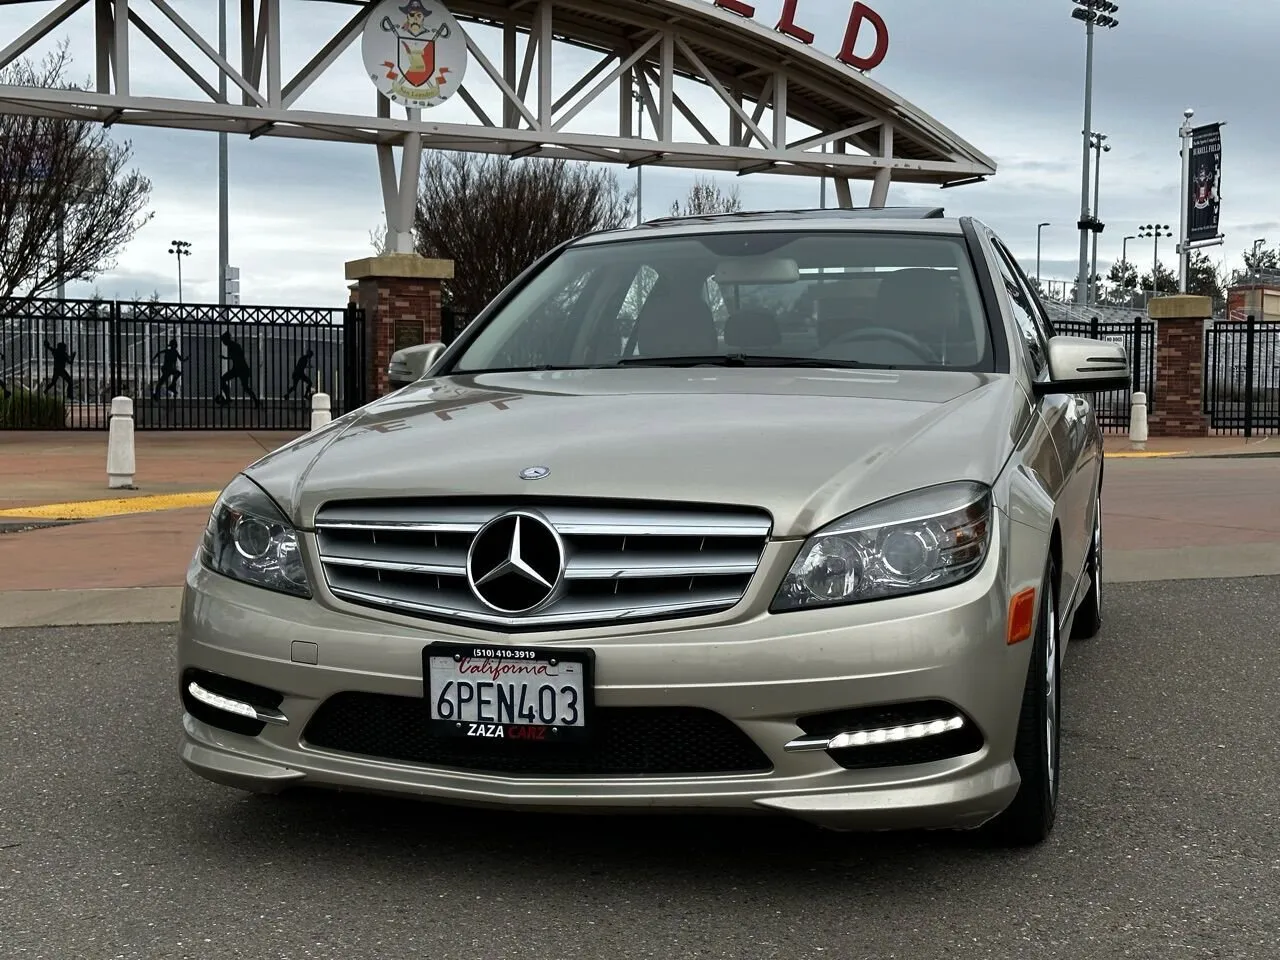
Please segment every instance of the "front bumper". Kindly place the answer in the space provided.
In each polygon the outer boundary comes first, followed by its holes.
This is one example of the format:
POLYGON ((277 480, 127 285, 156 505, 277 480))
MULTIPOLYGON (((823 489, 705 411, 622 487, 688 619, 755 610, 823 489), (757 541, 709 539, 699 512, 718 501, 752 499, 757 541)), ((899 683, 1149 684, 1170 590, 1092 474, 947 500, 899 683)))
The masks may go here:
POLYGON ((267 793, 302 784, 393 794, 410 794, 448 803, 527 810, 783 812, 835 830, 976 827, 1008 806, 1020 783, 1012 752, 1031 645, 1008 646, 1004 639, 1008 592, 1005 550, 994 541, 986 564, 974 580, 944 591, 844 608, 769 615, 771 591, 794 556, 796 545, 771 544, 748 596, 725 616, 595 631, 509 636, 361 610, 332 598, 320 583, 315 601, 298 600, 237 583, 191 564, 183 605, 178 650, 179 677, 190 668, 255 684, 284 694, 277 708, 289 722, 266 725, 257 736, 233 733, 185 714, 181 758, 196 773, 221 784, 267 793), (690 707, 713 711, 736 724, 767 757, 772 769, 745 773, 633 776, 510 774, 382 759, 318 748, 303 735, 309 721, 328 697, 353 692, 419 699, 423 696, 422 650, 434 640, 590 647, 595 653, 596 707, 690 707), (826 752, 790 752, 784 746, 805 735, 796 719, 832 710, 940 699, 956 706, 981 733, 982 746, 971 754, 900 766, 848 770, 826 752))

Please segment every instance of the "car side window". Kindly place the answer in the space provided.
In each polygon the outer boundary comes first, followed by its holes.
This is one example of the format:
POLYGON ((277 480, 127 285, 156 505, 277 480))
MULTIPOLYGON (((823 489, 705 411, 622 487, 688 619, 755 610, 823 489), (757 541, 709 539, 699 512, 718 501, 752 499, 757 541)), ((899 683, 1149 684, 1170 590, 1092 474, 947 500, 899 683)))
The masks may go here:
POLYGON ((1048 351, 1047 338, 1038 309, 1032 298, 1032 294, 1019 278, 1019 271, 1002 244, 992 239, 1001 273, 1013 310, 1015 321, 1021 334, 1031 362, 1033 374, 1038 377, 1046 370, 1048 351))
POLYGON ((1054 336, 1054 332, 1052 323, 1045 308, 1038 289, 1010 251, 1000 241, 996 241, 1010 264, 1013 271, 1026 295, 1026 299, 1032 310, 1033 317, 1043 337, 1046 341, 1054 336))

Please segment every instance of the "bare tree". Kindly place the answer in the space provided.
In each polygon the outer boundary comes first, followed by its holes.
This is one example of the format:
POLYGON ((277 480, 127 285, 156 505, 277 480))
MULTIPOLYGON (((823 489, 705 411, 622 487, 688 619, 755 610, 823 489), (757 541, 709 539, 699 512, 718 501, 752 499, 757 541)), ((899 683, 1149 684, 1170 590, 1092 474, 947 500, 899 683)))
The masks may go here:
POLYGON ((736 184, 724 191, 713 179, 698 177, 691 188, 683 204, 678 201, 672 205, 672 216, 697 216, 726 213, 734 213, 743 209, 739 190, 736 184))
MULTIPOLYGON (((151 217, 145 210, 151 191, 150 182, 135 170, 126 170, 132 156, 130 144, 113 142, 103 128, 89 123, 42 117, 0 115, 0 315, 31 298, 47 295, 61 283, 92 279, 114 266, 116 255, 151 217)), ((66 78, 70 60, 65 43, 38 65, 24 59, 0 70, 0 84, 62 88, 72 87, 66 78)))
POLYGON ((631 220, 631 195, 623 193, 612 170, 559 160, 533 159, 514 161, 502 157, 456 153, 435 153, 426 159, 421 179, 415 224, 416 250, 425 257, 454 260, 456 277, 444 289, 450 303, 464 314, 474 315, 535 260, 561 243, 591 231, 620 228, 631 220))

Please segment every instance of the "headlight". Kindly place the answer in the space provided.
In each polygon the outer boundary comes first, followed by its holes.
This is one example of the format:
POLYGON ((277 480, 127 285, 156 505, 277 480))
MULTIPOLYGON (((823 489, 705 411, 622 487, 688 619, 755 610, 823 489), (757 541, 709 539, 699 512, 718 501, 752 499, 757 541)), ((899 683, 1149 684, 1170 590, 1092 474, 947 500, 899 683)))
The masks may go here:
POLYGON ((973 576, 981 567, 990 540, 991 496, 988 486, 971 482, 960 482, 933 487, 892 498, 842 518, 810 537, 792 566, 771 606, 774 612, 862 602, 936 589, 957 584, 973 576))
POLYGON ((264 491, 246 477, 240 475, 227 486, 214 505, 204 533, 201 548, 201 559, 206 567, 225 576, 268 589, 307 598, 311 596, 297 534, 287 519, 264 491))

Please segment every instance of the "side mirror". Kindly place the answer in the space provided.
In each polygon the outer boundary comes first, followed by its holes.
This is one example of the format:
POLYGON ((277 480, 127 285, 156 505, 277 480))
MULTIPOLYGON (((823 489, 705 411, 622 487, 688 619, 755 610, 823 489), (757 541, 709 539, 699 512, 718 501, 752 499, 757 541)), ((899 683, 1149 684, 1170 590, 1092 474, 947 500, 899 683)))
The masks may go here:
POLYGON ((388 377, 393 388, 400 388, 416 382, 424 377, 446 349, 444 343, 435 342, 402 349, 392 355, 388 368, 388 377))
POLYGON ((1124 345, 1120 343, 1069 336, 1054 336, 1048 343, 1049 380, 1033 384, 1034 393, 1038 396, 1061 394, 1093 393, 1129 389, 1131 382, 1128 353, 1124 345))

